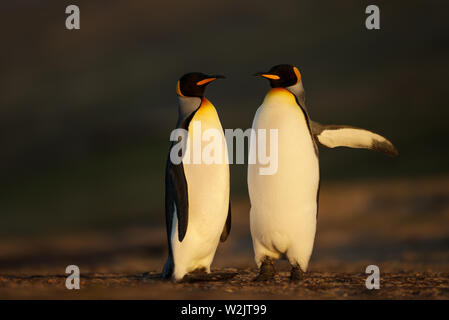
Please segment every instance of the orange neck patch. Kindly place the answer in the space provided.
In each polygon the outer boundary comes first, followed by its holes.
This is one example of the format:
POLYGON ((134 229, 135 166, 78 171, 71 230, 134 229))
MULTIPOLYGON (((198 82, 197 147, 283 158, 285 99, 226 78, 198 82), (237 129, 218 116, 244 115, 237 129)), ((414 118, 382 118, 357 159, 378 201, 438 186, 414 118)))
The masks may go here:
POLYGON ((180 87, 180 82, 178 79, 177 85, 176 92, 179 96, 184 97, 185 97, 182 93, 180 87))
POLYGON ((297 78, 297 83, 299 83, 301 79, 301 75, 297 67, 293 67, 293 69, 297 78))
POLYGON ((296 103, 295 97, 293 93, 292 93, 288 90, 284 88, 276 87, 278 88, 273 88, 269 90, 265 97, 265 99, 276 99, 279 103, 279 101, 283 101, 283 103, 294 104, 296 103))

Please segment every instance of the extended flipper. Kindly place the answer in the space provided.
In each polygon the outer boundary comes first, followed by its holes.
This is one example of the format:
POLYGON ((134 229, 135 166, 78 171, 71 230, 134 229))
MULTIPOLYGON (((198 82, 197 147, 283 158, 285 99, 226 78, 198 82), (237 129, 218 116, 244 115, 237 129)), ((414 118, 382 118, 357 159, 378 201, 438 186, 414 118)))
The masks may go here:
POLYGON ((339 147, 360 148, 369 149, 384 153, 390 156, 397 156, 398 152, 394 145, 387 139, 380 135, 365 129, 343 125, 325 125, 312 121, 311 122, 311 129, 314 136, 322 145, 331 148, 339 147))
POLYGON ((220 240, 222 242, 226 241, 227 238, 230 232, 231 226, 231 204, 229 200, 229 205, 227 219, 221 235, 220 240))

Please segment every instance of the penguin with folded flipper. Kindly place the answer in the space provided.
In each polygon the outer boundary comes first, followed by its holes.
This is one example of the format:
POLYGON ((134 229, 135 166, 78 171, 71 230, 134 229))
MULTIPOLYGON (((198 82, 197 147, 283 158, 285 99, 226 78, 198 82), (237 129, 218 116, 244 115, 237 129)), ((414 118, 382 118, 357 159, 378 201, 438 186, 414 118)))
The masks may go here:
POLYGON ((178 281, 183 279, 186 274, 199 270, 210 273, 210 266, 214 257, 219 241, 225 241, 230 231, 231 223, 231 214, 229 197, 230 191, 230 184, 229 165, 226 142, 218 115, 214 106, 204 95, 206 86, 217 79, 224 78, 220 75, 210 75, 196 72, 186 74, 178 80, 176 90, 179 101, 177 129, 184 129, 186 134, 181 140, 171 145, 166 166, 166 184, 165 195, 166 227, 169 251, 169 255, 162 272, 162 277, 178 281), (202 156, 207 146, 195 146, 195 140, 201 139, 205 131, 212 132, 208 129, 215 129, 215 150, 221 155, 212 162, 202 161, 202 156), (177 147, 179 143, 184 143, 179 150, 184 150, 181 161, 175 161, 173 155, 179 156, 177 147))

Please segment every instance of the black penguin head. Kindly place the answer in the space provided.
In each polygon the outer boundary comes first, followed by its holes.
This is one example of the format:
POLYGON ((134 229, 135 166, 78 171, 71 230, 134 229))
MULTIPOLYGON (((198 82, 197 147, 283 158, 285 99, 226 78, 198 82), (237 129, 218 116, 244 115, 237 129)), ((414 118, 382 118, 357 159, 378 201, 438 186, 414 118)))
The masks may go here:
POLYGON ((193 73, 188 73, 184 75, 179 79, 177 83, 177 87, 176 91, 179 96, 184 97, 203 97, 206 86, 210 83, 217 79, 221 79, 226 77, 219 75, 208 75, 203 73, 195 72, 191 72, 193 73))
POLYGON ((269 79, 272 88, 279 88, 277 87, 286 88, 298 84, 301 80, 301 75, 298 69, 294 66, 286 64, 281 64, 273 67, 267 72, 259 72, 253 75, 263 77, 269 79))

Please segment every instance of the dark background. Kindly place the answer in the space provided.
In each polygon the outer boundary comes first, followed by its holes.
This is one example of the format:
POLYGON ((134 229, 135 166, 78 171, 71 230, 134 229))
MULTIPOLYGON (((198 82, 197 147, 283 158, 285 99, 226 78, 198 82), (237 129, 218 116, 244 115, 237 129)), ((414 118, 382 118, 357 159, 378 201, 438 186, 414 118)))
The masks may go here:
MULTIPOLYGON (((241 2, 219 1, 37 1, 1 1, 0 6, 0 231, 1 237, 62 233, 67 231, 112 229, 135 225, 146 226, 163 223, 164 166, 169 143, 168 139, 177 117, 176 81, 184 73, 194 71, 225 74, 229 79, 215 83, 208 88, 207 95, 217 108, 224 128, 248 128, 268 88, 267 82, 250 76, 257 71, 263 71, 278 63, 293 63, 301 70, 311 117, 318 122, 356 125, 373 130, 388 137, 399 149, 400 156, 394 159, 362 150, 321 150, 321 171, 323 181, 368 181, 399 178, 409 179, 411 184, 418 177, 440 176, 448 173, 449 153, 447 146, 449 47, 448 8, 443 1, 374 2, 356 1, 247 1, 241 2), (381 10, 381 31, 368 31, 365 27, 365 9, 368 4, 377 4, 381 10), (81 9, 81 30, 65 30, 65 7, 76 3, 81 9)), ((232 165, 232 201, 247 200, 246 165, 232 165)))

